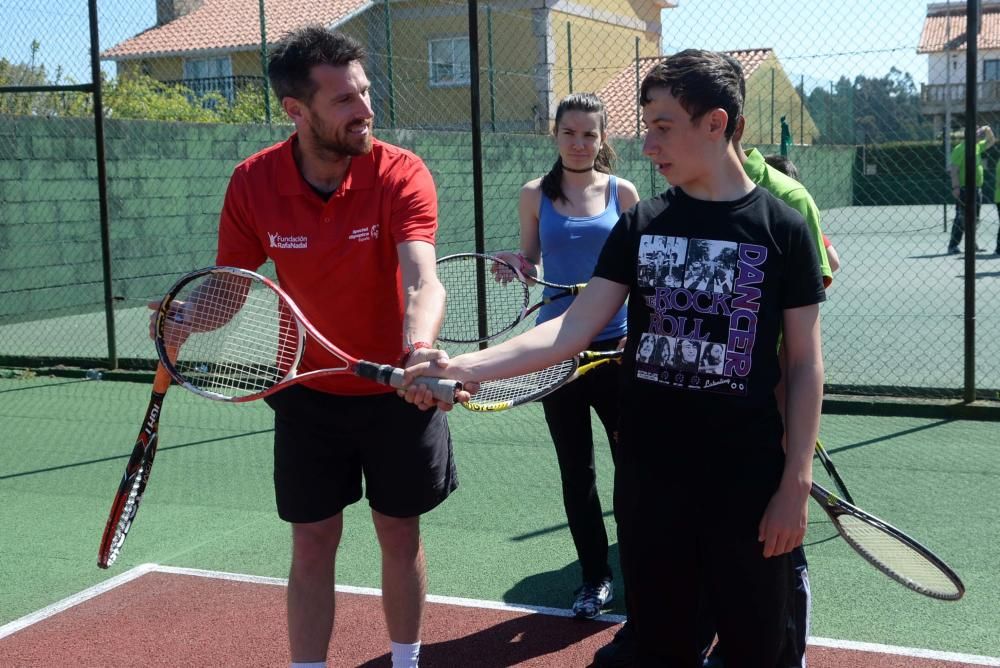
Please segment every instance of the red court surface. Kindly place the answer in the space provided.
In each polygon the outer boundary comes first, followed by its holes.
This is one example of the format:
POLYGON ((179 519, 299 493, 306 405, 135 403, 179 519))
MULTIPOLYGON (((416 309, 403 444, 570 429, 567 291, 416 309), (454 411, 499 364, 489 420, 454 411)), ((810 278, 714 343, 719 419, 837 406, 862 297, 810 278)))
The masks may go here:
MULTIPOLYGON (((0 639, 0 667, 56 666, 288 666, 285 632, 284 587, 277 584, 233 580, 153 570, 51 614, 41 613, 36 621, 12 624, 21 628, 0 639)), ((588 667, 595 650, 610 640, 617 626, 603 621, 582 622, 558 615, 508 609, 493 609, 459 599, 449 603, 429 602, 425 613, 421 667, 588 667)), ((388 644, 378 595, 337 592, 337 624, 328 661, 331 666, 389 667, 388 644)), ((823 647, 810 647, 807 660, 812 668, 957 668, 984 664, 823 647)))

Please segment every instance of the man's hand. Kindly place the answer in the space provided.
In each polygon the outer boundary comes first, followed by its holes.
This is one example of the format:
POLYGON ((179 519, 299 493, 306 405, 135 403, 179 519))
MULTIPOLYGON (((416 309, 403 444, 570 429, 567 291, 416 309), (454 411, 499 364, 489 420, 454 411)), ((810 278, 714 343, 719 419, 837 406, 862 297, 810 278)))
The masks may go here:
MULTIPOLYGON (((431 348, 422 348, 413 351, 406 361, 406 387, 397 390, 397 394, 408 402, 414 404, 422 410, 428 410, 435 407, 444 411, 449 411, 455 406, 453 404, 436 400, 431 392, 425 385, 413 384, 414 379, 418 377, 436 377, 449 378, 448 372, 449 358, 445 351, 431 348)), ((471 396, 470 392, 464 389, 456 394, 456 403, 468 401, 471 396)))
MULTIPOLYGON (((171 304, 164 322, 163 340, 166 346, 175 350, 181 347, 191 333, 191 324, 184 321, 185 303, 175 300, 171 304)), ((155 327, 159 309, 162 301, 151 301, 146 305, 152 310, 149 317, 149 337, 155 340, 156 336, 155 327)))

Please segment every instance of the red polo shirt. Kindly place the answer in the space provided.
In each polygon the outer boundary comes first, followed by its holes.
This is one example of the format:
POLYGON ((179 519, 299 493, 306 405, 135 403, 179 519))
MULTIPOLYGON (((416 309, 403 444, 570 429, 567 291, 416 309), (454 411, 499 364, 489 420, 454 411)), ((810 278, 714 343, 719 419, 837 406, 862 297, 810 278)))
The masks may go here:
MULTIPOLYGON (((374 139, 371 153, 353 158, 341 186, 326 202, 304 181, 292 157, 293 136, 250 157, 235 168, 227 191, 220 222, 217 263, 254 270, 270 258, 276 266, 279 282, 315 327, 335 345, 357 358, 383 363, 395 362, 402 348, 403 301, 396 243, 418 240, 434 243, 437 224, 437 201, 433 180, 423 161, 411 152, 374 139)), ((337 394, 361 395, 387 392, 384 387, 351 375, 324 377, 305 384, 316 389, 337 394)), ((338 366, 338 361, 308 337, 299 372, 338 366)))

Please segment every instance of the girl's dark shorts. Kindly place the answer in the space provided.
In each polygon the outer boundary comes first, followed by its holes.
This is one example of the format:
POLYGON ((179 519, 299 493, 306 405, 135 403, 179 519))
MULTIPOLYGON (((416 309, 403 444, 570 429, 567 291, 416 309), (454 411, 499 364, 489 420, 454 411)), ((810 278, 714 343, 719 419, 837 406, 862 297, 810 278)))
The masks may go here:
POLYGON ((317 522, 332 517, 362 497, 362 481, 372 510, 393 517, 411 517, 421 515, 441 503, 458 486, 449 428, 445 414, 438 410, 422 411, 391 392, 377 395, 355 396, 334 395, 295 385, 266 398, 275 413, 274 480, 278 514, 285 521, 297 523, 317 522))

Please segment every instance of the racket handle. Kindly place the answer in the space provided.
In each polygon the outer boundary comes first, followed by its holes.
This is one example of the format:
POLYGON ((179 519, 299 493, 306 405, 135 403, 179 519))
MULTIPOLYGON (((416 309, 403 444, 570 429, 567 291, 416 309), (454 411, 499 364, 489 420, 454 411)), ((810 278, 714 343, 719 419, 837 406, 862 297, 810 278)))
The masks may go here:
MULTIPOLYGON (((404 370, 388 365, 381 365, 362 361, 358 363, 357 371, 358 375, 392 387, 399 388, 404 387, 404 370)), ((453 380, 433 377, 418 377, 412 383, 416 385, 424 385, 431 391, 434 398, 445 403, 454 404, 456 400, 456 393, 463 388, 461 382, 453 380)))

